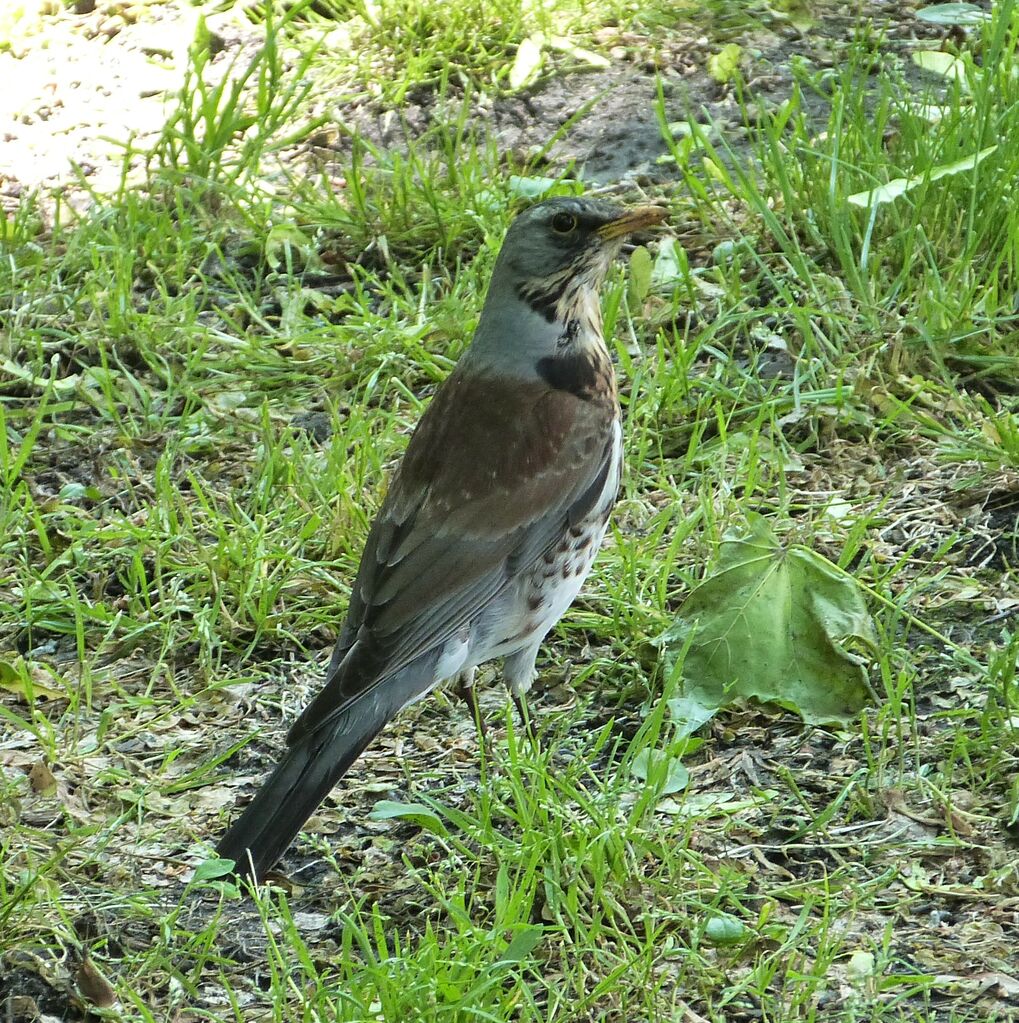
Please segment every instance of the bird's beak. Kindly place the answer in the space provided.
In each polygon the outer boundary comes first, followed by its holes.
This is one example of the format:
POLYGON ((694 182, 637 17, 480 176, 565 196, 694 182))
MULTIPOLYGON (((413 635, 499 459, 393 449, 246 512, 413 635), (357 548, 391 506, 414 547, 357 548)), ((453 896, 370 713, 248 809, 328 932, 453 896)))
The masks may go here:
POLYGON ((641 206, 628 209, 620 216, 608 222, 596 230, 597 235, 604 241, 612 240, 660 223, 666 219, 668 212, 665 208, 656 206, 641 206))

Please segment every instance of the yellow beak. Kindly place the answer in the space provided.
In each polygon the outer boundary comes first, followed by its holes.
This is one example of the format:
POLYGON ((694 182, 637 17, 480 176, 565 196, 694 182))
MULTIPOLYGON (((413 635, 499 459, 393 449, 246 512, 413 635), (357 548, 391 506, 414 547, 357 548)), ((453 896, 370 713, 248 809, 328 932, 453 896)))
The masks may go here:
POLYGON ((602 240, 612 240, 663 222, 668 217, 668 212, 665 208, 657 206, 640 206, 627 209, 623 215, 603 225, 596 232, 602 240))

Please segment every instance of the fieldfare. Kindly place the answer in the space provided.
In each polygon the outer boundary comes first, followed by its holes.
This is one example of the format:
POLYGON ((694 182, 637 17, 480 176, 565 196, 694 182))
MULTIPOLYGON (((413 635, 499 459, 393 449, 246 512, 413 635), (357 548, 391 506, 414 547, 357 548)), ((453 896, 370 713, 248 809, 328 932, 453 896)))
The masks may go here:
POLYGON ((285 755, 244 812, 218 844, 218 855, 235 861, 237 874, 260 880, 282 855, 312 813, 376 735, 402 709, 448 679, 456 678, 475 709, 472 686, 477 665, 502 657, 505 681, 519 707, 533 681, 539 645, 577 595, 601 544, 620 483, 622 449, 620 415, 612 363, 602 335, 599 289, 626 235, 662 221, 666 211, 657 207, 622 208, 601 200, 556 197, 529 208, 513 221, 498 257, 475 336, 419 422, 368 537, 342 629, 323 686, 289 730, 285 755))

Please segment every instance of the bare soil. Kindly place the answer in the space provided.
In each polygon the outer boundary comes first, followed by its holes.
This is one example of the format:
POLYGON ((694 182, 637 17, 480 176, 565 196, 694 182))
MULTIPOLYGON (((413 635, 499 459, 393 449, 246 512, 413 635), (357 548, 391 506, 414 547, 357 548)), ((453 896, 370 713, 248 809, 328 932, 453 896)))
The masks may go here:
MULTIPOLYGON (((814 5, 817 20, 806 34, 790 22, 775 18, 769 26, 705 19, 695 25, 676 25, 658 41, 609 29, 604 32, 605 44, 616 59, 611 70, 561 72, 545 76, 537 85, 518 94, 480 100, 475 113, 476 128, 496 138, 508 154, 542 147, 570 120, 589 107, 549 152, 557 168, 572 164, 583 178, 599 185, 642 178, 667 182, 676 171, 658 160, 668 153, 654 114, 660 78, 669 120, 711 118, 730 146, 740 149, 746 131, 732 87, 715 82, 705 70, 706 56, 725 42, 737 41, 752 58, 754 73, 745 88, 760 104, 780 103, 791 91, 790 57, 806 58, 818 70, 837 65, 839 50, 865 18, 884 29, 888 53, 906 55, 919 38, 939 39, 938 29, 915 19, 910 4, 872 2, 849 14, 845 4, 825 0, 814 5)), ((80 15, 70 11, 43 18, 0 56, 0 199, 9 210, 26 191, 109 194, 134 167, 124 167, 125 144, 143 153, 161 132, 168 107, 176 102, 201 9, 169 0, 109 0, 80 15)), ((400 146, 407 134, 419 134, 449 109, 423 86, 396 113, 374 102, 359 102, 340 111, 340 118, 380 145, 400 146)), ((241 17, 208 14, 215 54, 210 66, 213 77, 259 46, 260 29, 241 17)), ((805 101, 822 116, 826 110, 822 97, 809 93, 805 101)), ((903 73, 915 74, 904 59, 903 73)))

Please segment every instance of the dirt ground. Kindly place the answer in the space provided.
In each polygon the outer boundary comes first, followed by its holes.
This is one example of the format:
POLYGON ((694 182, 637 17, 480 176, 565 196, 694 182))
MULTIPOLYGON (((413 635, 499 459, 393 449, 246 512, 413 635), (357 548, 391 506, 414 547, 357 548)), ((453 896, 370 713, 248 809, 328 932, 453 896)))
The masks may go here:
MULTIPOLYGON (((820 14, 809 33, 779 19, 766 29, 741 23, 740 17, 708 19, 670 32, 664 45, 649 55, 645 40, 607 29, 603 40, 615 62, 610 69, 557 74, 519 93, 477 103, 476 126, 495 138, 507 154, 543 146, 573 116, 590 104, 590 108, 551 150, 549 159, 557 168, 572 162, 585 179, 601 185, 632 179, 666 180, 674 171, 656 160, 667 152, 654 113, 660 74, 670 118, 708 115, 736 148, 746 133, 733 91, 713 80, 705 69, 706 55, 723 42, 737 41, 751 54, 758 72, 747 81, 747 90, 766 102, 780 103, 790 90, 789 58, 806 55, 817 68, 835 64, 832 41, 845 39, 864 16, 885 27, 888 51, 905 51, 920 38, 939 39, 939 30, 914 19, 911 3, 877 2, 853 6, 830 2, 815 5, 820 14)), ((201 8, 159 0, 78 4, 89 13, 46 16, 16 37, 0 59, 0 200, 8 210, 27 192, 68 194, 76 204, 87 201, 87 191, 100 195, 114 191, 124 174, 137 170, 138 156, 125 168, 125 143, 142 153, 155 141, 181 85, 201 8)), ((337 110, 337 117, 382 146, 399 146, 405 133, 424 132, 433 117, 444 115, 424 88, 399 108, 398 117, 378 104, 363 102, 337 110)), ((241 15, 207 14, 216 54, 210 66, 215 76, 259 46, 260 30, 241 15)), ((823 99, 808 95, 807 104, 823 114, 823 99)))

